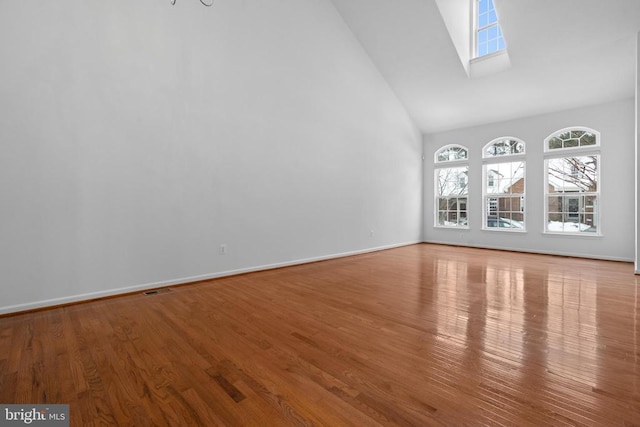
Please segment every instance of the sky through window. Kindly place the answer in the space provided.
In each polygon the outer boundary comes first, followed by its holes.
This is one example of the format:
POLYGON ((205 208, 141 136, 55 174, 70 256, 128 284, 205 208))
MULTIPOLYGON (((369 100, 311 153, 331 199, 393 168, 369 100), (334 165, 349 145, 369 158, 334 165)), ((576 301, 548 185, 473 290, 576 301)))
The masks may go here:
POLYGON ((481 57, 505 49, 505 43, 500 25, 498 19, 493 0, 477 0, 476 17, 476 57, 481 57))

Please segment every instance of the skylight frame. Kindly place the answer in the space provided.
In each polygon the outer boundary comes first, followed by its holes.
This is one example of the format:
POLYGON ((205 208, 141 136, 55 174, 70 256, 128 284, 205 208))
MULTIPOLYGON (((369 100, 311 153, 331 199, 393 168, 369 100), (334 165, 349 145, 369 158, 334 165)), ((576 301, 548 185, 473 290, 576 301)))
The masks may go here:
POLYGON ((473 33, 472 47, 473 51, 471 56, 475 59, 487 57, 506 50, 506 44, 495 5, 493 0, 473 0, 473 15, 472 24, 473 28, 472 35, 473 33))

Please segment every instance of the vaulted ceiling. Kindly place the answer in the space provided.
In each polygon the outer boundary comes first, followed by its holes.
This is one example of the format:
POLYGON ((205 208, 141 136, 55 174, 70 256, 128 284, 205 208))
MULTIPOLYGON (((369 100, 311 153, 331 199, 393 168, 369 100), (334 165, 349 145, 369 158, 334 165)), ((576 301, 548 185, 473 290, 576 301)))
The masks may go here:
MULTIPOLYGON (((336 7, 422 132, 429 133, 522 117, 632 97, 635 93, 636 49, 637 34, 640 29, 640 0, 494 0, 507 44, 511 67, 504 71, 478 78, 468 78, 435 0, 333 0, 336 7)), ((460 20, 469 20, 468 16, 461 16, 460 20)))

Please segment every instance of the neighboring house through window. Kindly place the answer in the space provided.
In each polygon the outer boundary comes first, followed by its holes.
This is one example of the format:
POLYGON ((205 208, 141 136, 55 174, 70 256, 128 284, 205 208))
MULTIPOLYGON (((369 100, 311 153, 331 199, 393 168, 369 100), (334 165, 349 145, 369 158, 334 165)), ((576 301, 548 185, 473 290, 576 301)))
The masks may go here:
POLYGON ((594 130, 580 127, 563 129, 549 136, 545 141, 545 232, 584 235, 597 235, 601 234, 600 227, 599 202, 600 198, 600 133, 594 130))
POLYGON ((484 210, 483 229, 489 230, 512 231, 525 231, 525 143, 517 138, 504 137, 493 140, 483 148, 483 190, 484 210))
POLYGON ((442 148, 435 153, 435 227, 468 228, 468 151, 465 147, 458 145, 449 145, 442 148))

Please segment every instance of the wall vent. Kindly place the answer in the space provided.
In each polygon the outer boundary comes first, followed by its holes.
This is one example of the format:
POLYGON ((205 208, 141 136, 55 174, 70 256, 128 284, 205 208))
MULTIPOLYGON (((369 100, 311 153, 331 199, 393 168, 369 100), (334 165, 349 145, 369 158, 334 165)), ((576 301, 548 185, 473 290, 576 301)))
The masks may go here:
POLYGON ((143 295, 148 296, 155 295, 163 293, 167 293, 171 291, 171 289, 169 288, 159 288, 161 289, 156 289, 150 290, 143 292, 143 295))

